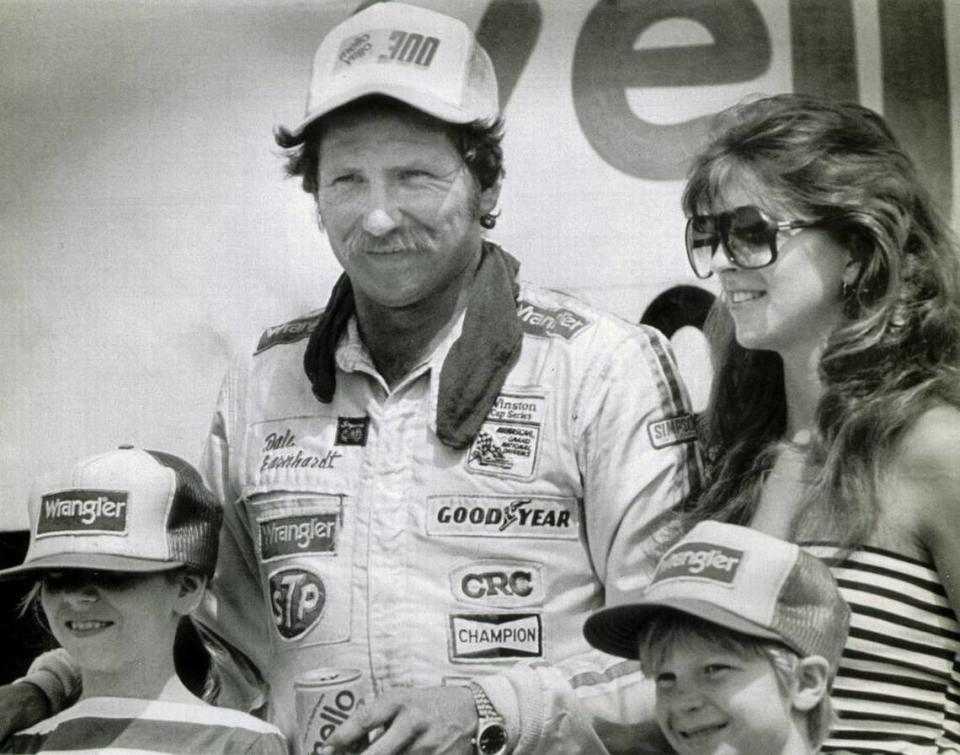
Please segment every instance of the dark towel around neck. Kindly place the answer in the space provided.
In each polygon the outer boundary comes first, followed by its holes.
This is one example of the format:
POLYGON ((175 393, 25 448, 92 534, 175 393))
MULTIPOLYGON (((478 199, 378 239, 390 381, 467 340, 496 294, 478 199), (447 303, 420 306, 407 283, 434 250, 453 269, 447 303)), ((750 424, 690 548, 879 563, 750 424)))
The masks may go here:
MULTIPOLYGON (((484 241, 480 263, 469 291, 462 332, 448 353, 441 369, 436 421, 438 438, 446 445, 459 450, 469 445, 487 416, 520 352, 522 333, 516 310, 518 291, 516 277, 520 263, 494 243, 484 241)), ((331 403, 336 386, 335 348, 348 322, 356 310, 351 281, 344 273, 334 287, 326 307, 308 342, 304 355, 304 367, 315 397, 323 403, 331 403)))

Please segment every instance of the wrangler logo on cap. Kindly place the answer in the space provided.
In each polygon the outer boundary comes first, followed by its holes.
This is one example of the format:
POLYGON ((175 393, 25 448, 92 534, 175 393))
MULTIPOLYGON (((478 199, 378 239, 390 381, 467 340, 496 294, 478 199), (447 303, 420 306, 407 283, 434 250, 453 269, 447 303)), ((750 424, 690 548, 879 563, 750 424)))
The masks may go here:
POLYGON ((685 544, 668 553, 661 562, 653 579, 654 583, 674 578, 693 577, 731 584, 734 580, 743 556, 743 551, 708 543, 694 543, 685 544))
POLYGON ((37 528, 37 537, 67 533, 75 534, 124 533, 127 527, 127 507, 128 495, 127 491, 104 490, 67 490, 42 496, 37 528))

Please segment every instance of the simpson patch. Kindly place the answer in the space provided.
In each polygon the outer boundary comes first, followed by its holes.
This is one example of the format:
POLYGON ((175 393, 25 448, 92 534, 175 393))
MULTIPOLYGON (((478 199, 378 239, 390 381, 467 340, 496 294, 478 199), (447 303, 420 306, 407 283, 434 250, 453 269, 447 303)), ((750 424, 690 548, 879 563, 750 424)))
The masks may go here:
POLYGON ((652 446, 657 449, 693 441, 697 439, 697 431, 695 418, 691 415, 686 414, 650 423, 647 426, 648 435, 652 446))

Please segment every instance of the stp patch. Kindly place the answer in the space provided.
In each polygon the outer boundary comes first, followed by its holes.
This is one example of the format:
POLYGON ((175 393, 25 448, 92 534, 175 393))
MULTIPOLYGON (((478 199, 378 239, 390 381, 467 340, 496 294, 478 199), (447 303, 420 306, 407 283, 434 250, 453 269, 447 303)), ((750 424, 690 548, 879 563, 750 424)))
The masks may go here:
POLYGON ((301 638, 321 620, 326 603, 326 589, 323 581, 319 575, 309 570, 301 568, 284 568, 269 574, 268 586, 270 597, 270 604, 276 630, 284 640, 292 641, 301 638))

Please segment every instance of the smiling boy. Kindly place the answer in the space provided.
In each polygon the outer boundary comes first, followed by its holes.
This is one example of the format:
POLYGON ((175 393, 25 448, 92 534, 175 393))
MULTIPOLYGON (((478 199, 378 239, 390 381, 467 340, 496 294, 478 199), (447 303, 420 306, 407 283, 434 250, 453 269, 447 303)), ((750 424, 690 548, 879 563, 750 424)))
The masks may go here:
POLYGON ((849 611, 826 565, 797 546, 745 527, 709 521, 698 524, 662 558, 648 588, 626 595, 620 604, 599 611, 588 619, 583 630, 591 645, 615 655, 639 659, 646 675, 656 683, 656 718, 664 735, 679 755, 805 755, 816 752, 829 730, 833 716, 828 694, 847 635, 849 611))
POLYGON ((208 705, 189 692, 175 673, 173 647, 178 624, 198 607, 216 562, 221 515, 218 504, 193 468, 177 457, 165 453, 125 448, 92 457, 40 479, 30 499, 31 540, 24 564, 1 572, 0 577, 29 576, 36 580, 35 590, 51 632, 79 669, 83 687, 78 704, 4 741, 0 752, 86 752, 112 750, 182 753, 287 753, 286 742, 278 729, 245 714, 208 705))

